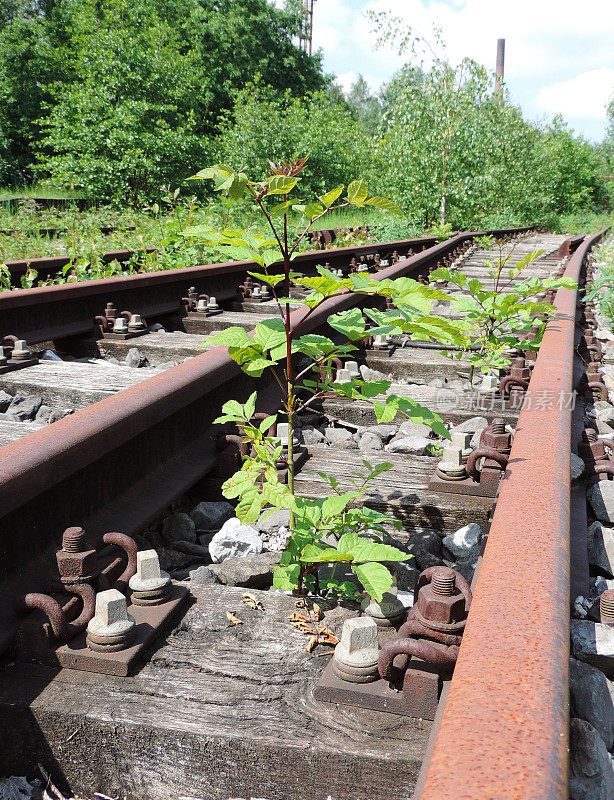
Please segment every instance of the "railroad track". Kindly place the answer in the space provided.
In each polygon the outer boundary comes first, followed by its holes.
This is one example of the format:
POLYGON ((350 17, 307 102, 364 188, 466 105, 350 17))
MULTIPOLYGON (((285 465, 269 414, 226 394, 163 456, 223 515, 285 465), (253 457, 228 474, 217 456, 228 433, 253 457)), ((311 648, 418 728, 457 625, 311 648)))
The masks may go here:
MULTIPOLYGON (((365 352, 363 367, 392 376, 393 388, 437 409, 449 423, 479 437, 476 415, 491 424, 501 415, 517 431, 499 497, 438 493, 430 484, 439 457, 394 444, 399 435, 373 431, 368 408, 331 398, 324 403, 319 425, 304 421, 302 433, 311 455, 296 480, 303 496, 326 496, 318 474, 323 468, 343 481, 362 456, 356 445, 368 432, 379 438, 394 469, 373 487, 368 504, 393 512, 419 537, 411 543, 419 570, 440 562, 436 545, 463 524, 476 523, 490 532, 452 685, 446 687, 419 782, 420 797, 563 797, 566 785, 569 601, 570 495, 576 497, 574 524, 586 536, 586 503, 579 487, 569 488, 570 453, 583 429, 583 416, 566 407, 545 410, 535 399, 546 391, 572 392, 572 364, 581 333, 575 325, 576 291, 558 290, 556 318, 548 325, 522 409, 469 406, 474 391, 457 378, 458 366, 427 349, 403 348, 391 354, 365 352), (553 453, 549 473, 544 477, 542 453, 553 453), (456 393, 457 403, 449 409, 450 392, 456 393)), ((0 335, 27 339, 33 351, 54 348, 58 353, 95 362, 47 361, 0 376, 0 386, 11 394, 39 392, 47 405, 72 403, 77 412, 27 435, 6 435, 0 453, 1 646, 9 648, 18 629, 23 643, 23 591, 44 590, 61 530, 82 524, 92 545, 103 548, 103 536, 114 529, 137 538, 188 492, 195 498, 217 499, 221 481, 237 461, 231 447, 220 456, 210 427, 225 399, 245 399, 254 386, 219 347, 190 358, 203 334, 239 322, 248 328, 269 314, 267 304, 244 296, 239 308, 208 317, 196 311, 199 294, 232 304, 250 266, 238 263, 0 295, 0 335), (110 301, 119 310, 163 321, 167 329, 183 323, 187 332, 160 331, 125 340, 93 336, 93 321, 110 301), (123 358, 135 346, 151 366, 134 370, 101 360, 123 358), (130 389, 111 384, 118 369, 132 373, 130 389), (169 370, 163 365, 188 358, 169 370), (68 376, 84 369, 78 380, 68 376)), ((182 790, 186 774, 197 770, 198 735, 185 721, 209 713, 186 676, 198 672, 225 675, 233 686, 214 688, 215 703, 238 708, 210 728, 228 742, 214 745, 222 762, 237 746, 239 733, 253 741, 238 758, 248 778, 222 777, 221 791, 264 784, 263 795, 275 797, 275 782, 287 781, 286 753, 307 748, 295 766, 303 780, 314 781, 329 764, 325 793, 390 798, 408 795, 422 758, 430 725, 404 728, 397 735, 376 719, 366 722, 367 738, 352 713, 321 711, 321 704, 282 691, 275 702, 291 709, 286 733, 281 733, 275 705, 262 717, 255 709, 274 685, 293 686, 313 683, 321 670, 295 650, 281 652, 274 634, 257 628, 268 651, 289 657, 289 668, 271 682, 273 663, 249 636, 240 652, 227 640, 208 634, 208 655, 196 654, 185 640, 180 656, 168 644, 131 684, 111 680, 103 685, 61 673, 58 684, 33 677, 23 665, 7 671, 0 719, 13 690, 50 740, 70 724, 63 715, 61 697, 70 691, 75 713, 90 715, 92 729, 74 743, 79 756, 65 759, 52 741, 50 747, 68 778, 88 788, 97 784, 93 768, 86 767, 84 755, 92 747, 108 791, 155 792, 151 757, 144 752, 143 737, 172 747, 171 731, 191 741, 178 766, 158 754, 169 773, 162 793, 182 790), (109 706, 125 752, 125 769, 134 757, 142 774, 142 786, 128 785, 101 763, 95 736, 104 735, 109 706), (280 762, 265 779, 245 765, 277 751, 280 762), (30 696, 35 684, 41 688, 42 704, 34 712, 30 696), (343 771, 356 770, 358 788, 344 784, 343 771), (163 736, 151 717, 169 712, 163 736), (168 710, 164 696, 182 697, 175 713, 168 710), (263 732, 261 746, 253 743, 259 718, 263 732), (330 744, 316 747, 313 737, 329 737, 330 744), (88 684, 87 702, 76 698, 88 684), (252 665, 264 657, 265 673, 252 665), (337 747, 338 762, 325 753, 337 747), (260 679, 264 688, 247 692, 260 679)), ((423 276, 439 262, 457 257, 472 235, 460 234, 443 243, 415 240, 305 254, 304 268, 327 259, 333 267, 393 259, 411 249, 421 251, 378 271, 380 277, 423 276)), ((527 249, 545 249, 545 255, 530 267, 537 278, 557 273, 564 264, 568 276, 578 279, 596 237, 572 239, 535 234, 516 246, 516 259, 527 249)), ((355 296, 333 299, 309 318, 304 331, 325 330, 327 316, 356 302, 355 296)), ((573 597, 590 595, 581 532, 576 543, 573 597)), ((216 587, 192 592, 221 604, 240 603, 240 590, 216 587)), ((261 379, 258 388, 262 411, 276 407, 275 387, 261 379)), ((267 622, 287 611, 283 601, 266 596, 267 622)), ((205 615, 196 630, 219 630, 219 619, 205 615)), ((462 269, 479 274, 479 258, 468 257, 462 269)), ((476 564, 458 563, 458 570, 472 581, 476 564)), ((18 747, 8 747, 5 763, 16 763, 18 747)), ((24 744, 14 720, 7 729, 24 744)))

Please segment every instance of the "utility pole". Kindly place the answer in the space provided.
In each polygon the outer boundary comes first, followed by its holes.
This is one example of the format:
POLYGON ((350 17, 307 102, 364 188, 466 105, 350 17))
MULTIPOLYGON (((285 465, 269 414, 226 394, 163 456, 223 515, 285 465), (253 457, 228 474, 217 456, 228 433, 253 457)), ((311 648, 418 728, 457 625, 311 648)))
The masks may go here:
POLYGON ((308 55, 312 55, 313 14, 313 8, 315 0, 303 0, 303 8, 302 13, 303 17, 302 21, 300 37, 300 49, 307 53, 308 55))
POLYGON ((504 77, 505 46, 505 39, 498 39, 497 42, 496 75, 495 84, 495 94, 501 94, 502 90, 502 85, 504 77))

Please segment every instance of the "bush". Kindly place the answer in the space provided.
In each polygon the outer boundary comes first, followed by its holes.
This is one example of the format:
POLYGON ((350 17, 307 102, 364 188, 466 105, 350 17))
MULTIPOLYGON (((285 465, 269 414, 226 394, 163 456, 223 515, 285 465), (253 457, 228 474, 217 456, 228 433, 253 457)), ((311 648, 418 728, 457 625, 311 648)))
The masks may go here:
POLYGON ((214 142, 218 161, 236 167, 246 167, 250 174, 264 176, 270 159, 274 161, 309 154, 310 169, 301 186, 304 191, 318 194, 330 187, 345 183, 362 175, 368 179, 372 171, 373 141, 366 135, 347 109, 336 103, 324 92, 316 92, 303 99, 293 98, 288 92, 280 101, 271 89, 258 82, 249 85, 238 95, 232 114, 227 115, 220 125, 220 135, 214 142))

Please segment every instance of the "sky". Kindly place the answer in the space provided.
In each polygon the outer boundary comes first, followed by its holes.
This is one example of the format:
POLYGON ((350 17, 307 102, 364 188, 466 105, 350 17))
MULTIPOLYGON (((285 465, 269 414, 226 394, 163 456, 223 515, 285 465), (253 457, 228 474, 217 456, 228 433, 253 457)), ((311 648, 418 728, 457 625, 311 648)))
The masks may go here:
POLYGON ((323 50, 325 71, 338 75, 342 86, 347 89, 360 72, 374 89, 386 82, 404 61, 391 47, 376 50, 372 24, 365 15, 366 10, 389 11, 424 36, 431 37, 434 23, 442 29, 449 59, 455 64, 467 55, 495 71, 497 38, 505 38, 505 80, 512 102, 521 106, 526 119, 535 120, 549 119, 559 112, 576 131, 592 141, 601 141, 606 129, 606 103, 614 94, 614 0, 476 0, 315 0, 313 46, 323 50))

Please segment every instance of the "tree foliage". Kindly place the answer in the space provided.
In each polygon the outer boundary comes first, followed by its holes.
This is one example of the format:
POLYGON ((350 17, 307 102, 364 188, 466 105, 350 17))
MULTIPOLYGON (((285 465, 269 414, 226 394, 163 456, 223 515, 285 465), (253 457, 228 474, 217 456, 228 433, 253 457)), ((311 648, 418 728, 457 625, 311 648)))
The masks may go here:
POLYGON ((294 11, 276 9, 265 0, 81 0, 48 0, 32 10, 24 4, 6 2, 5 25, 0 32, 1 73, 0 92, 6 100, 0 131, 6 130, 6 142, 0 153, 14 175, 29 179, 29 165, 35 161, 37 174, 62 184, 79 184, 99 198, 137 201, 163 184, 188 178, 190 164, 205 157, 221 114, 231 108, 236 95, 256 73, 276 93, 293 92, 297 97, 325 86, 318 57, 309 57, 293 43, 297 22, 294 11))
POLYGON ((349 110, 333 100, 324 92, 313 93, 301 99, 294 97, 287 91, 281 98, 260 80, 249 84, 238 94, 233 110, 224 117, 220 127, 220 134, 215 143, 217 156, 221 162, 243 164, 251 174, 263 174, 267 168, 268 159, 278 160, 289 156, 294 157, 306 152, 310 152, 310 172, 303 180, 304 189, 316 194, 323 192, 328 187, 362 175, 370 178, 369 166, 373 160, 373 145, 349 110))

